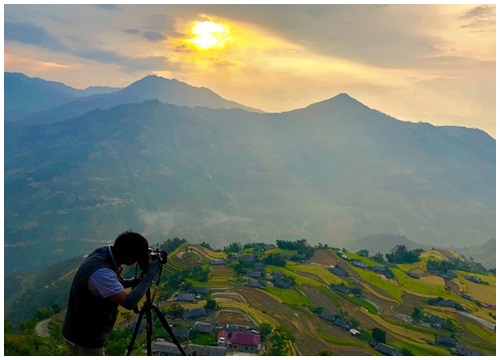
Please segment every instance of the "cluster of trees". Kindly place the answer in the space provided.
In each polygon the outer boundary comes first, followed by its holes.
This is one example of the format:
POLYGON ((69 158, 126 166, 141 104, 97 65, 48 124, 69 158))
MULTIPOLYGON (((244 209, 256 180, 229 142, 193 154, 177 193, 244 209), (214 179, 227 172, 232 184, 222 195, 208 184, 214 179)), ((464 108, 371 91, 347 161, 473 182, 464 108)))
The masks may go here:
POLYGON ((284 259, 282 255, 277 253, 271 253, 264 258, 264 263, 267 265, 273 265, 282 267, 286 266, 286 259, 284 259))
MULTIPOLYGON (((315 249, 309 245, 306 239, 302 239, 294 241, 284 240, 276 240, 276 244, 278 248, 282 249, 291 250, 297 250, 297 260, 306 260, 312 257, 315 249)), ((294 260, 293 256, 291 260, 294 260)))
POLYGON ((288 347, 289 341, 295 341, 295 337, 291 331, 282 325, 280 325, 273 329, 273 327, 268 323, 262 323, 260 325, 261 341, 268 344, 265 355, 268 356, 280 356, 289 355, 288 347))
MULTIPOLYGON (((420 254, 425 250, 421 249, 408 250, 405 245, 396 245, 391 251, 390 253, 385 254, 385 260, 383 253, 379 252, 369 258, 379 263, 383 263, 388 262, 396 264, 413 263, 418 262, 420 258, 420 254)), ((365 257, 369 257, 369 251, 365 249, 362 249, 357 252, 358 255, 365 257)))
POLYGON ((458 270, 475 273, 485 274, 489 272, 479 263, 474 262, 471 260, 466 260, 459 258, 453 258, 449 260, 436 260, 430 259, 427 263, 427 271, 434 271, 442 273, 445 273, 450 270, 458 270))
POLYGON ((408 250, 405 245, 397 245, 390 251, 392 252, 386 255, 387 260, 392 263, 398 264, 413 263, 418 262, 420 258, 420 254, 425 250, 421 249, 408 250))

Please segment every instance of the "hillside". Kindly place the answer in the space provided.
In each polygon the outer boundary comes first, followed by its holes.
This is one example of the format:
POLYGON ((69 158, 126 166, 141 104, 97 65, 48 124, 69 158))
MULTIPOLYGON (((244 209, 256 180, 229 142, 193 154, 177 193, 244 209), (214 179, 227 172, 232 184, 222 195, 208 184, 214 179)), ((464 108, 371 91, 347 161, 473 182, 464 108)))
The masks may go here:
MULTIPOLYGON (((495 333, 492 329, 496 322, 494 305, 488 309, 486 304, 496 304, 496 277, 487 273, 472 273, 455 269, 456 278, 449 280, 428 271, 428 261, 457 259, 468 265, 468 260, 448 250, 432 250, 423 252, 418 263, 398 265, 378 262, 372 258, 327 247, 317 247, 306 261, 286 260, 284 266, 266 264, 270 255, 289 259, 301 254, 301 250, 288 250, 265 244, 249 244, 236 253, 209 250, 201 245, 184 242, 169 254, 158 289, 159 308, 166 314, 170 323, 188 328, 198 321, 207 323, 236 324, 259 330, 264 322, 273 329, 280 325, 292 333, 296 341, 286 344, 286 355, 314 355, 322 351, 332 355, 382 355, 369 344, 373 328, 378 328, 386 332, 386 344, 398 350, 409 351, 415 355, 450 355, 452 350, 441 343, 452 337, 458 342, 455 348, 485 355, 495 355, 495 333), (188 282, 193 289, 207 288, 210 294, 191 302, 175 301, 175 295, 186 290, 171 287, 174 280, 180 273, 187 274, 183 281, 184 286, 188 282), (206 316, 190 320, 169 316, 173 305, 180 305, 184 310, 204 307, 209 300, 215 300, 219 309, 210 310, 206 316), (207 282, 192 279, 196 267, 210 272, 207 282), (348 329, 356 329, 359 333, 354 337, 348 329), (484 283, 477 283, 469 279, 479 279, 484 283), (253 274, 259 268, 260 276, 253 274)), ((134 321, 122 314, 116 329, 125 328, 134 321)), ((166 336, 164 330, 156 327, 154 338, 166 336)), ((55 289, 40 282, 39 287, 49 292, 55 289)), ((59 278, 55 277, 48 281, 55 284, 67 277, 59 278)), ((56 316, 51 324, 56 327, 62 316, 56 316)), ((145 340, 140 338, 139 345, 145 340)))
POLYGON ((206 241, 222 248, 235 239, 250 243, 261 239, 306 238, 311 242, 342 246, 362 237, 384 233, 400 234, 423 246, 471 246, 480 244, 495 235, 495 140, 481 131, 402 122, 369 108, 344 93, 306 108, 279 114, 264 114, 235 109, 213 109, 173 106, 156 100, 90 111, 79 117, 55 123, 26 126, 11 121, 5 125, 5 274, 30 270, 86 252, 97 244, 108 243, 124 229, 132 228, 157 241, 165 237, 183 236, 197 242, 206 241))

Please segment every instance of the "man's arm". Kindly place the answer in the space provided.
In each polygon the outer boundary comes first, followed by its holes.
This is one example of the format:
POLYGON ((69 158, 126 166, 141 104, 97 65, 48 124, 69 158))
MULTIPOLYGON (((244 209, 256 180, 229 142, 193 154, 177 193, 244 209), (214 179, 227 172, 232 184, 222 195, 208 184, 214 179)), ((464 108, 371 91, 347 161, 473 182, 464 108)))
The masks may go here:
POLYGON ((159 269, 160 265, 159 261, 155 260, 150 265, 147 273, 140 283, 129 293, 123 291, 114 295, 111 295, 109 298, 117 304, 129 310, 133 309, 144 295, 149 287, 154 277, 157 273, 159 269))

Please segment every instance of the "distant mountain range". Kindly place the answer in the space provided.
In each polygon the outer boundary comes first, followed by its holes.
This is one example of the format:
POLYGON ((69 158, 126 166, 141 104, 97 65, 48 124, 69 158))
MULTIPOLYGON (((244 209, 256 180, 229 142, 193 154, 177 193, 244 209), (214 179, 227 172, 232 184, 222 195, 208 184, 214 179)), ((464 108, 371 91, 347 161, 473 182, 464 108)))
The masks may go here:
POLYGON ((225 99, 208 89, 194 87, 174 79, 171 80, 152 75, 144 78, 122 89, 99 87, 93 87, 83 91, 78 91, 61 83, 47 82, 40 79, 32 79, 20 74, 10 73, 5 73, 4 77, 6 90, 9 94, 7 102, 12 109, 6 117, 7 121, 16 120, 25 125, 59 122, 80 116, 95 109, 108 109, 118 105, 133 103, 138 103, 149 100, 155 100, 179 106, 201 106, 216 109, 221 108, 225 109, 238 108, 250 111, 263 112, 225 99), (25 101, 30 101, 29 112, 25 112, 26 108, 25 101))
MULTIPOLYGON (((495 140, 483 131, 458 127, 437 127, 429 124, 403 122, 367 107, 346 94, 290 112, 267 114, 226 100, 207 89, 192 87, 178 81, 149 76, 121 90, 77 99, 63 95, 69 93, 43 83, 31 88, 33 104, 37 96, 53 100, 50 110, 34 104, 32 113, 11 118, 5 125, 5 273, 40 267, 90 250, 100 243, 111 243, 118 233, 130 228, 142 232, 153 242, 177 236, 193 242, 205 241, 218 247, 233 242, 307 239, 310 243, 349 244, 359 238, 382 233, 400 234, 423 246, 470 246, 482 244, 495 235, 495 140)), ((10 94, 6 79, 6 109, 22 109, 23 93, 10 94)))

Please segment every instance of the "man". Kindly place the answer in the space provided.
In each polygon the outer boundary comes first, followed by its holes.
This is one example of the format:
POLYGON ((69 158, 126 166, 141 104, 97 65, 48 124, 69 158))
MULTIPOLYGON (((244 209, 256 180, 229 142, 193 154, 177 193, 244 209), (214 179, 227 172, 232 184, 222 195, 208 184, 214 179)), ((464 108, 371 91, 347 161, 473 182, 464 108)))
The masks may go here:
POLYGON ((70 292, 67 310, 62 329, 62 333, 70 350, 73 355, 103 355, 109 338, 109 334, 115 323, 119 305, 129 310, 133 309, 146 292, 159 269, 161 259, 152 260, 149 251, 148 241, 140 234, 132 232, 126 232, 119 235, 112 246, 105 246, 97 249, 86 258, 75 275, 70 292), (120 275, 122 269, 121 265, 131 265, 137 262, 142 270, 147 272, 143 279, 124 280, 120 275), (127 293, 124 288, 136 286, 131 292, 127 293))

